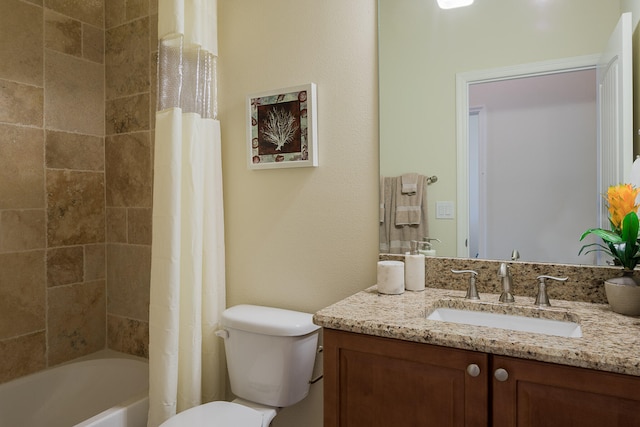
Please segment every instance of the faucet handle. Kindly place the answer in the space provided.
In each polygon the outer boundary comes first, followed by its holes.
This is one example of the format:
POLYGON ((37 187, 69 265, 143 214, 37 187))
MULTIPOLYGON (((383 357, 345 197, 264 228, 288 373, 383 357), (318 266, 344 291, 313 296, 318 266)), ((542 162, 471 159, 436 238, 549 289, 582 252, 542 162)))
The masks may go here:
POLYGON ((455 274, 459 274, 468 273, 470 274, 469 282, 469 286, 465 297, 466 299, 475 300, 479 300, 480 298, 477 291, 476 284, 476 277, 478 273, 473 270, 456 270, 452 269, 451 272, 455 274))
POLYGON ((499 269, 497 274, 501 278, 503 286, 503 290, 498 300, 503 303, 511 303, 516 302, 512 294, 512 279, 509 265, 504 262, 500 264, 499 269))
POLYGON ((545 275, 541 275, 536 278, 539 280, 538 293, 535 301, 535 305, 541 307, 547 307, 551 306, 546 290, 546 284, 545 279, 555 280, 557 281, 564 282, 568 280, 568 277, 562 277, 562 278, 545 275))

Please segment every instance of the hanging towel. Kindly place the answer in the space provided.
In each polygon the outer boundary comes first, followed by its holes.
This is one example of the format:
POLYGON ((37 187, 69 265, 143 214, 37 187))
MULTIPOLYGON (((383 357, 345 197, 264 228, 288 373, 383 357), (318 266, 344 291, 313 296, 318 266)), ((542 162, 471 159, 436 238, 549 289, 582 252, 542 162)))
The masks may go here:
POLYGON ((395 205, 395 226, 419 225, 421 220, 422 204, 422 194, 424 190, 424 185, 425 179, 421 174, 416 180, 416 192, 409 194, 404 192, 400 189, 404 186, 403 182, 404 174, 401 179, 397 182, 395 205))
POLYGON ((379 247, 380 253, 392 253, 389 243, 391 228, 395 228, 394 224, 395 218, 395 212, 392 208, 396 185, 396 181, 399 180, 399 177, 384 177, 381 181, 381 192, 383 195, 382 203, 385 208, 383 214, 383 220, 380 224, 379 229, 379 247))
POLYGON ((410 244, 411 240, 422 240, 425 236, 429 236, 427 205, 427 178, 424 176, 419 177, 422 183, 422 193, 420 207, 420 223, 417 225, 396 225, 396 200, 401 196, 401 176, 396 177, 386 177, 384 181, 385 218, 384 223, 380 223, 380 234, 379 247, 380 253, 400 254, 404 254, 410 250, 410 244))
POLYGON ((419 176, 417 173, 409 173, 401 175, 401 193, 411 195, 416 194, 418 190, 417 191, 419 176))
POLYGON ((381 225, 384 222, 385 218, 385 177, 381 176, 380 179, 380 186, 379 193, 380 191, 379 200, 379 221, 381 225))

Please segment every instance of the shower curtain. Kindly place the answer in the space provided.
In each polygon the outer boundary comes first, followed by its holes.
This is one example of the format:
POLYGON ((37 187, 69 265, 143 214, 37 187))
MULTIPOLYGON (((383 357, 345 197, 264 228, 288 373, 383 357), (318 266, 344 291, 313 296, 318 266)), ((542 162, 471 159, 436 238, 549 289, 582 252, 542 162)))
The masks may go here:
POLYGON ((222 342, 214 335, 225 300, 224 243, 220 133, 216 104, 217 0, 163 0, 159 2, 158 30, 159 38, 158 103, 156 115, 153 204, 153 229, 150 302, 149 343, 150 381, 148 427, 155 427, 178 412, 205 402, 224 398, 225 369, 221 358, 222 342))

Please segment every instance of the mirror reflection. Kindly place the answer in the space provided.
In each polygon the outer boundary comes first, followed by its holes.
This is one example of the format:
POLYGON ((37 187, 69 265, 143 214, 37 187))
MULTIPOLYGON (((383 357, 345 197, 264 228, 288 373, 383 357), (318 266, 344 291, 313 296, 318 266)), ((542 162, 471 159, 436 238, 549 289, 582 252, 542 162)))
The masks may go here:
POLYGON ((578 241, 583 230, 595 225, 598 212, 595 151, 596 120, 594 110, 595 85, 593 67, 583 67, 580 74, 559 73, 560 86, 541 86, 546 77, 517 88, 524 79, 478 85, 484 99, 456 92, 456 76, 470 72, 579 57, 598 57, 628 2, 604 0, 568 0, 563 3, 532 0, 517 2, 486 0, 461 9, 440 10, 435 1, 413 0, 379 0, 380 172, 382 177, 399 177, 408 173, 439 177, 437 182, 426 186, 428 237, 441 239, 433 247, 439 256, 467 256, 491 259, 508 259, 515 248, 520 252, 522 260, 588 264, 596 260, 593 256, 576 256, 583 243, 578 241), (474 234, 476 238, 472 243, 468 231, 458 232, 458 219, 469 214, 466 206, 460 206, 458 175, 462 169, 479 177, 473 194, 481 199, 480 189, 493 196, 484 198, 484 213, 476 212, 468 221, 490 221, 496 229, 474 234), (472 149, 468 152, 469 162, 460 160, 456 139, 463 132, 474 138, 491 136, 492 144, 499 134, 502 144, 481 162, 472 149), (456 117, 456 109, 462 95, 471 113, 463 127, 456 117), (554 114, 543 116, 544 111, 565 111, 571 116, 553 123, 554 114), (511 128, 485 123, 489 112, 511 128), (559 191, 552 197, 544 190, 558 187, 559 191), (523 218, 524 213, 532 215, 538 222, 523 218), (495 180, 504 185, 501 189, 492 187, 495 180), (515 120, 533 119, 529 124, 515 120), (551 99, 543 105, 544 95, 551 99), (577 203, 578 192, 584 200, 577 203), (475 168, 484 168, 484 176, 475 168), (534 192, 533 183, 541 187, 534 192), (575 20, 577 10, 582 18, 575 20), (564 145, 569 141, 579 146, 564 145))

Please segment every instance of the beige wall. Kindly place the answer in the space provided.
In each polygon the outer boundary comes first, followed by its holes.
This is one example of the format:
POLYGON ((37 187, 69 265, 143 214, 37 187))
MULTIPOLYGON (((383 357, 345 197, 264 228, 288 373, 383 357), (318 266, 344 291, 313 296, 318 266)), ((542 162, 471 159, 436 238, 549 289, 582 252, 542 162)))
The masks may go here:
POLYGON ((376 25, 375 0, 342 1, 286 0, 271 2, 256 0, 219 0, 219 28, 220 118, 222 126, 228 305, 244 302, 266 304, 312 312, 372 283, 375 279, 377 235, 378 169, 376 49, 376 25), (249 170, 246 165, 245 96, 253 92, 296 85, 314 81, 318 86, 318 103, 319 167, 275 170, 249 170))
MULTIPOLYGON (((376 0, 282 0, 278 1, 248 0, 219 0, 219 27, 220 117, 222 128, 228 304, 253 303, 312 312, 375 283, 377 255, 378 155, 377 119, 376 0), (245 98, 250 93, 302 84, 314 81, 318 86, 318 105, 319 167, 276 170, 249 170, 246 165, 245 98)), ((322 426, 321 384, 313 386, 312 396, 297 406, 284 410, 276 419, 274 426, 322 426)))
POLYGON ((456 201, 456 124, 455 83, 456 73, 503 67, 519 64, 593 54, 601 52, 621 13, 621 2, 609 0, 523 1, 481 0, 464 9, 439 10, 435 1, 411 0, 381 0, 381 70, 380 109, 381 174, 391 176, 413 171, 439 176, 439 182, 429 187, 430 235, 444 241, 436 247, 439 255, 456 256, 456 221, 435 219, 435 201, 456 201))

